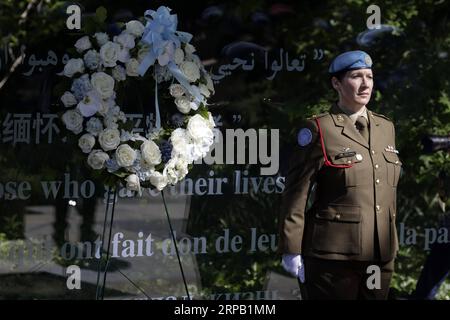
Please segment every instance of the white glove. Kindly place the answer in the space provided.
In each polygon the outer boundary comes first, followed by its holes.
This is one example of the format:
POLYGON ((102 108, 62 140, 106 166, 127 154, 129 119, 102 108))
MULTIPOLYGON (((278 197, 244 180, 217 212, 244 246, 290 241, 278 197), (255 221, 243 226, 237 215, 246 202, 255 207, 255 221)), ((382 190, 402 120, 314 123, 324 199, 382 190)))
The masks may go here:
POLYGON ((301 255, 287 254, 283 254, 282 259, 282 265, 285 270, 292 275, 299 278, 300 282, 303 283, 305 282, 304 270, 304 266, 303 261, 301 255))

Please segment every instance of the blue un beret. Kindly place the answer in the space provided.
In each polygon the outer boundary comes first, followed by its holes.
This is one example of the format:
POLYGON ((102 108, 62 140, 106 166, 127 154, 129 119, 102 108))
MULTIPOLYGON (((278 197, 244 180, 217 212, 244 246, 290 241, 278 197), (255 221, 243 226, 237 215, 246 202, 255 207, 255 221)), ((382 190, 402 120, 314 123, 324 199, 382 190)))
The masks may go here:
POLYGON ((332 62, 329 68, 329 73, 336 73, 342 71, 358 69, 371 68, 372 66, 372 60, 370 56, 366 52, 357 50, 359 51, 349 51, 341 54, 336 57, 332 62))

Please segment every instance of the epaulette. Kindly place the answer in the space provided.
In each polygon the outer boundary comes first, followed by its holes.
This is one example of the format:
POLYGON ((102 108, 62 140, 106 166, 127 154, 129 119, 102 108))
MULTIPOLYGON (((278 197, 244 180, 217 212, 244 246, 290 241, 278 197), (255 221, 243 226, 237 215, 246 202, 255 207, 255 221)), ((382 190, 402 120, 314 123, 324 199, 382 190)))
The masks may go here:
POLYGON ((329 115, 329 113, 328 112, 324 112, 326 113, 322 113, 317 115, 313 115, 310 117, 306 119, 310 120, 314 120, 314 119, 323 117, 327 115, 329 115))
POLYGON ((385 119, 392 122, 392 120, 386 116, 381 114, 376 113, 372 111, 370 111, 372 115, 373 114, 375 116, 377 116, 385 119))

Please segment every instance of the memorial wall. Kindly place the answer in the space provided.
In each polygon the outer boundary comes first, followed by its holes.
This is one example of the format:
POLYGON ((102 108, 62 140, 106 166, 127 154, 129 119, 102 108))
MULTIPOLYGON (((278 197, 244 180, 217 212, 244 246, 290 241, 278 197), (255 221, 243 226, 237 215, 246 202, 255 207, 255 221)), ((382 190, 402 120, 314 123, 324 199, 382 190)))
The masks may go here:
MULTIPOLYGON (((279 229, 284 215, 283 198, 292 157, 304 143, 299 134, 306 119, 326 113, 338 99, 328 72, 331 60, 344 51, 362 50, 371 56, 374 87, 367 109, 384 116, 395 125, 396 153, 402 164, 395 193, 397 198, 395 221, 399 246, 388 299, 450 299, 450 245, 449 228, 450 160, 449 3, 444 1, 383 1, 372 4, 361 1, 77 1, 1 1, 0 10, 0 299, 29 299, 294 300, 303 299, 297 279, 285 271, 281 263, 279 229)), ((367 271, 376 286, 377 271, 367 271)), ((306 206, 313 207, 313 187, 306 206)))

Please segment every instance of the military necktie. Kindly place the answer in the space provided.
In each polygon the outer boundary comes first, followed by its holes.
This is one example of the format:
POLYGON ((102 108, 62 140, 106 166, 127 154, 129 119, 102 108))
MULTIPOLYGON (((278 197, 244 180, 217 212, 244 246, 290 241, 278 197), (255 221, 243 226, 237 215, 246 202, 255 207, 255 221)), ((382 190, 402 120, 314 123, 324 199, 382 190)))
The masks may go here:
POLYGON ((369 134, 368 123, 365 117, 361 116, 359 116, 355 123, 356 127, 360 133, 364 138, 368 143, 369 141, 369 134))

